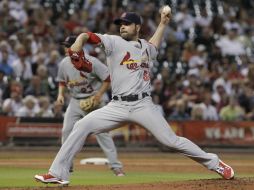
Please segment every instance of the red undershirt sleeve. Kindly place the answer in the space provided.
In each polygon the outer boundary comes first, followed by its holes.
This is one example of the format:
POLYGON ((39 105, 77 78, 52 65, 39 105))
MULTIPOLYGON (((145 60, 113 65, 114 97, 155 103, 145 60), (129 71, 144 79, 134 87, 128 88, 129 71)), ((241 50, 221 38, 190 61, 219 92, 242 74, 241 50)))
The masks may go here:
POLYGON ((96 44, 101 43, 101 39, 95 34, 91 32, 87 32, 87 33, 89 37, 87 41, 87 43, 94 44, 96 44))

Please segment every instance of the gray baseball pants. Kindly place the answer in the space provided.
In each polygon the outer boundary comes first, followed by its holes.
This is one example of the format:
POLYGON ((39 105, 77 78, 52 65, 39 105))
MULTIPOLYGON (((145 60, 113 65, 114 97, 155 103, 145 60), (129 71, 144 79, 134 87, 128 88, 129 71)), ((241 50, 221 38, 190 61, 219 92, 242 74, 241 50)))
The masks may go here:
MULTIPOLYGON (((63 145, 72 131, 75 123, 86 115, 86 113, 82 110, 81 109, 79 105, 80 100, 75 99, 71 98, 69 105, 65 113, 65 115, 63 123, 62 134, 62 143, 63 145)), ((115 145, 109 133, 101 133, 95 135, 97 141, 99 145, 105 154, 109 161, 109 167, 112 168, 122 168, 122 165, 120 161, 118 161, 117 152, 115 145)))
POLYGON ((92 134, 96 134, 114 129, 115 128, 119 127, 119 123, 125 121, 130 121, 138 123, 153 134, 156 139, 167 147, 172 148, 179 152, 203 165, 209 169, 216 169, 219 163, 219 159, 217 155, 205 152, 196 145, 186 138, 177 136, 173 131, 167 122, 153 103, 151 97, 147 97, 134 102, 118 101, 113 100, 107 105, 90 113, 82 119, 75 123, 74 128, 68 138, 62 146, 54 160, 48 172, 59 179, 68 180, 69 178, 69 168, 75 155, 83 146, 88 135, 92 134))

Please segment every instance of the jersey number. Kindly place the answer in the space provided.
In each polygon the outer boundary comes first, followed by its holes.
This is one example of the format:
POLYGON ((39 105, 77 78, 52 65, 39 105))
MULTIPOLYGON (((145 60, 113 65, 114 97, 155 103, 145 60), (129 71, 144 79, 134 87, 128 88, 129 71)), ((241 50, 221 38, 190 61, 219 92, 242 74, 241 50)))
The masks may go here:
POLYGON ((94 91, 91 85, 87 85, 86 87, 81 88, 81 92, 84 93, 92 93, 94 91))

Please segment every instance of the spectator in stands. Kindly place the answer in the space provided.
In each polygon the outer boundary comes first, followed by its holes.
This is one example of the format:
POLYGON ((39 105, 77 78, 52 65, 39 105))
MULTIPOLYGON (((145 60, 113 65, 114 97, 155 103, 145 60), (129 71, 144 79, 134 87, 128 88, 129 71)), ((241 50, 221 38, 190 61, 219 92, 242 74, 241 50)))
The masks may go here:
POLYGON ((211 94, 209 93, 205 93, 204 96, 204 101, 199 105, 202 110, 202 119, 205 120, 212 120, 217 121, 219 118, 215 105, 214 107, 212 104, 211 94))
POLYGON ((241 89, 242 89, 242 90, 240 94, 239 93, 239 98, 238 98, 240 106, 245 110, 246 114, 252 113, 253 112, 254 114, 253 110, 254 106, 254 92, 252 88, 251 88, 249 84, 244 85, 241 89))
POLYGON ((17 111, 23 106, 22 97, 22 87, 21 83, 14 81, 11 83, 10 90, 10 98, 4 100, 3 105, 3 113, 4 113, 9 116, 15 116, 17 115, 17 111))
POLYGON ((26 96, 23 100, 23 105, 22 107, 18 109, 16 116, 19 117, 34 117, 38 114, 40 110, 39 109, 37 100, 34 96, 30 95, 26 96))
POLYGON ((11 34, 18 30, 18 27, 20 27, 20 23, 16 22, 14 18, 10 15, 10 5, 9 7, 10 1, 5 0, 0 2, 1 3, 0 8, 1 17, 0 17, 2 22, 1 23, 1 29, 2 31, 8 33, 6 34, 11 34))
POLYGON ((247 83, 247 80, 250 64, 251 66, 254 60, 251 60, 246 54, 245 56, 241 56, 236 59, 237 64, 239 72, 242 75, 243 79, 243 83, 247 83))
POLYGON ((16 49, 18 57, 18 59, 14 61, 12 65, 14 72, 15 77, 16 77, 22 80, 28 80, 32 78, 32 74, 31 63, 27 58, 26 60, 27 53, 25 47, 23 45, 19 44, 20 45, 17 45, 16 49))
POLYGON ((156 29, 156 25, 154 21, 151 19, 153 12, 154 7, 154 3, 151 2, 144 5, 143 10, 142 17, 143 19, 141 31, 140 30, 142 38, 146 39, 154 33, 156 29))
POLYGON ((39 65, 36 71, 36 75, 40 78, 41 83, 40 87, 42 92, 43 92, 44 95, 48 95, 49 93, 49 88, 48 75, 48 71, 46 66, 44 65, 39 65))
POLYGON ((84 1, 84 2, 83 6, 84 10, 88 11, 87 13, 89 17, 90 20, 93 20, 99 13, 103 11, 103 0, 93 0, 91 1, 84 1))
POLYGON ((212 20, 212 17, 208 15, 207 10, 205 7, 201 7, 200 14, 200 16, 197 16, 195 19, 195 24, 200 27, 208 27, 210 24, 212 20))
POLYGON ((167 61, 173 63, 171 62, 176 62, 179 58, 181 55, 181 50, 180 52, 181 45, 179 41, 177 39, 173 32, 170 32, 167 37, 167 41, 166 39, 165 43, 168 44, 166 48, 165 49, 165 58, 167 61))
POLYGON ((189 70, 187 74, 187 78, 183 83, 184 88, 183 92, 186 97, 187 97, 189 104, 193 104, 200 103, 202 92, 201 93, 202 88, 201 87, 200 74, 198 69, 197 68, 189 70))
POLYGON ((175 22, 176 22, 179 29, 180 30, 182 30, 186 32, 190 30, 189 29, 193 27, 194 25, 194 21, 195 21, 193 17, 189 12, 188 9, 187 4, 182 4, 180 5, 180 9, 175 15, 175 22))
MULTIPOLYGON (((217 77, 213 84, 213 92, 214 90, 213 100, 216 102, 218 102, 220 98, 220 97, 219 93, 222 91, 218 91, 218 86, 219 86, 223 87, 227 95, 231 94, 232 90, 232 81, 230 80, 229 79, 228 69, 224 71, 218 76, 217 77)), ((228 65, 224 68, 230 67, 230 65, 228 65)), ((223 69, 222 67, 221 69, 223 69)))
POLYGON ((47 65, 45 64, 47 57, 47 53, 43 51, 39 50, 32 58, 33 62, 32 66, 32 70, 33 74, 38 74, 36 73, 39 66, 42 65, 47 65))
POLYGON ((240 35, 239 40, 243 45, 246 50, 246 52, 250 57, 250 54, 254 52, 254 41, 252 40, 254 35, 254 29, 250 28, 252 27, 247 27, 249 28, 246 28, 244 33, 240 35))
POLYGON ((212 20, 211 25, 210 25, 214 32, 214 34, 219 35, 223 34, 225 30, 225 27, 224 29, 223 24, 224 20, 222 16, 223 15, 215 14, 212 20))
POLYGON ((180 85, 179 85, 175 88, 170 90, 172 90, 172 91, 170 95, 171 95, 169 99, 168 97, 167 106, 166 104, 167 112, 167 116, 169 116, 173 113, 177 111, 174 110, 176 109, 176 105, 178 101, 182 101, 185 102, 186 108, 187 111, 187 106, 188 100, 187 95, 184 94, 183 91, 184 88, 180 85))
POLYGON ((39 110, 39 111, 36 115, 36 116, 41 117, 53 117, 54 115, 51 108, 50 104, 50 100, 49 97, 43 96, 42 96, 38 98, 39 110))
POLYGON ((231 94, 232 90, 232 82, 233 81, 229 80, 228 68, 227 71, 226 68, 230 67, 229 63, 224 66, 226 67, 222 67, 218 69, 225 69, 225 70, 221 71, 218 72, 220 72, 213 84, 212 88, 213 90, 213 95, 212 97, 213 99, 216 103, 220 101, 220 97, 224 92, 228 95, 231 94))
POLYGON ((2 59, 0 61, 0 70, 2 70, 5 74, 7 76, 12 77, 13 75, 13 70, 11 66, 9 65, 11 65, 9 57, 9 54, 7 49, 2 49, 1 51, 2 59))
POLYGON ((192 41, 188 41, 186 42, 185 42, 183 47, 184 47, 183 51, 182 52, 182 61, 186 62, 187 63, 188 63, 192 56, 196 55, 196 51, 194 43, 192 41))
MULTIPOLYGON (((78 12, 73 12, 75 13, 71 14, 69 18, 68 19, 67 21, 66 19, 65 26, 64 24, 66 31, 67 29, 70 33, 74 32, 75 29, 81 26, 80 20, 78 12)), ((93 19, 90 20, 91 22, 95 20, 93 19)))
POLYGON ((49 59, 47 63, 48 76, 53 78, 54 82, 57 75, 58 69, 58 64, 60 56, 58 52, 55 50, 51 52, 50 55, 49 59))
POLYGON ((194 105, 191 111, 191 120, 203 120, 203 114, 204 116, 203 111, 203 109, 197 104, 198 105, 194 105))
POLYGON ((188 64, 189 68, 193 69, 198 67, 198 65, 205 65, 205 64, 207 61, 207 57, 206 48, 203 44, 199 44, 196 49, 197 54, 191 57, 188 64))
POLYGON ((244 76, 241 74, 238 64, 234 62, 232 62, 227 72, 228 72, 227 77, 228 79, 231 83, 235 81, 239 82, 243 82, 244 80, 244 76))
POLYGON ((238 39, 238 29, 234 27, 232 27, 227 31, 227 35, 218 40, 216 43, 217 46, 220 47, 221 50, 223 55, 234 56, 241 55, 245 54, 244 46, 243 45, 238 39))
POLYGON ((200 62, 197 64, 197 68, 198 70, 199 76, 201 83, 205 83, 209 84, 211 81, 211 77, 210 72, 206 63, 202 62, 200 62))
POLYGON ((227 18, 223 24, 223 26, 226 30, 227 31, 231 30, 232 28, 237 29, 235 30, 241 32, 240 29, 241 31, 241 27, 238 22, 236 16, 236 11, 232 9, 230 9, 228 15, 229 16, 228 19, 227 18))
POLYGON ((220 114, 220 118, 225 121, 237 121, 242 120, 245 114, 245 113, 242 107, 240 106, 239 105, 237 98, 236 98, 233 96, 231 96, 229 102, 229 104, 221 109, 220 114))
POLYGON ((55 118, 63 118, 64 116, 63 107, 64 106, 56 102, 54 102, 53 105, 52 111, 54 119, 55 118))
POLYGON ((168 28, 168 32, 166 29, 164 36, 166 40, 168 36, 166 35, 172 35, 175 39, 175 40, 181 44, 185 42, 187 38, 186 37, 183 31, 182 30, 178 30, 176 24, 171 24, 171 28, 168 28))
POLYGON ((12 35, 8 38, 8 43, 10 47, 8 49, 8 59, 10 59, 10 65, 12 65, 13 61, 17 59, 18 57, 17 53, 15 51, 15 47, 18 45, 19 41, 17 35, 14 34, 12 35))
POLYGON ((213 29, 210 27, 203 27, 200 35, 197 35, 194 41, 197 46, 200 44, 203 44, 205 47, 206 52, 211 52, 215 42, 214 33, 213 29))
POLYGON ((43 91, 42 85, 40 77, 35 75, 35 76, 32 77, 28 86, 25 90, 24 93, 25 96, 30 95, 37 96, 35 97, 46 95, 45 91, 43 91))
POLYGON ((187 109, 186 102, 182 99, 180 99, 176 101, 175 108, 172 114, 169 114, 171 115, 167 118, 170 120, 180 120, 180 121, 184 120, 188 120, 190 119, 190 115, 188 114, 187 109))
POLYGON ((24 25, 27 21, 27 13, 24 8, 24 1, 19 1, 20 0, 16 1, 9 1, 9 9, 10 7, 9 13, 12 17, 20 23, 20 25, 24 25))
POLYGON ((10 41, 6 41, 5 39, 1 41, 0 42, 0 59, 1 61, 3 57, 2 56, 2 52, 6 52, 7 50, 8 54, 8 58, 7 63, 11 66, 13 61, 16 59, 16 56, 13 55, 12 57, 12 54, 14 50, 12 48, 10 41))
POLYGON ((221 108, 227 105, 228 105, 229 97, 227 93, 226 92, 225 88, 222 84, 218 84, 216 87, 215 93, 214 91, 212 95, 212 100, 214 101, 218 112, 220 112, 221 108))

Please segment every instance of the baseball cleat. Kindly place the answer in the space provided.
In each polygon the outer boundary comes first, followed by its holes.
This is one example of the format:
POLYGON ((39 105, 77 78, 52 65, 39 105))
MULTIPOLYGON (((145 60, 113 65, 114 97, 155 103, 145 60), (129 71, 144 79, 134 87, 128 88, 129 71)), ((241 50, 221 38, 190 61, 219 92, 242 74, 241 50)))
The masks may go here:
POLYGON ((125 174, 121 168, 112 168, 113 173, 118 177, 122 177, 126 175, 125 174))
POLYGON ((41 175, 36 175, 34 176, 35 180, 40 182, 48 184, 49 183, 53 184, 57 184, 64 185, 65 186, 69 184, 69 181, 59 179, 55 177, 50 174, 45 174, 41 175))
POLYGON ((233 179, 234 177, 234 171, 231 167, 220 160, 219 161, 219 165, 215 171, 225 179, 230 180, 228 179, 233 179))

